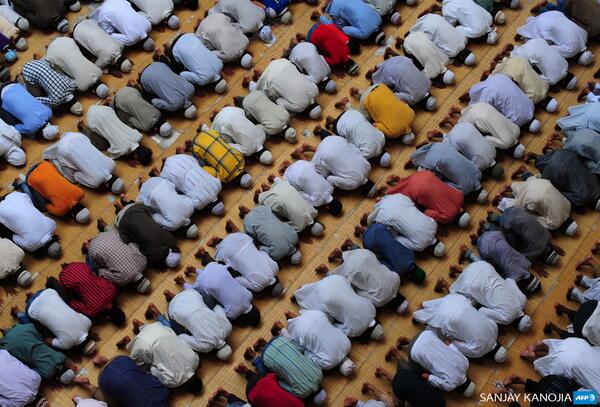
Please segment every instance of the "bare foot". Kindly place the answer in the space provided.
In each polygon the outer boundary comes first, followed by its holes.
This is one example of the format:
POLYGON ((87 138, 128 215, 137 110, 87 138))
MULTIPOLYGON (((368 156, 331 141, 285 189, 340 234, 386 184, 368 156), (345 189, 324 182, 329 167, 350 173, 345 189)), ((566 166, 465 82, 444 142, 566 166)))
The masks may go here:
POLYGON ((175 296, 175 294, 169 290, 164 290, 163 295, 164 295, 167 302, 170 302, 175 296))
POLYGON ((177 285, 182 286, 184 285, 185 281, 184 277, 180 275, 179 275, 174 278, 174 281, 177 285))
MULTIPOLYGON (((336 248, 330 253, 328 257, 328 261, 332 263, 342 258, 342 250, 341 250, 338 248, 336 248)), ((321 266, 325 266, 325 267, 327 266, 323 265, 321 266)))
POLYGON ((129 344, 131 342, 131 338, 128 336, 126 336, 124 337, 116 343, 116 347, 120 349, 124 349, 128 343, 129 344))
POLYGON ((280 321, 276 321, 272 326, 271 330, 271 334, 274 336, 279 336, 281 332, 284 327, 283 323, 280 321))
POLYGON ((325 274, 329 271, 326 265, 324 264, 320 264, 315 270, 316 273, 319 274, 323 275, 325 274))
MULTIPOLYGON (((217 236, 212 236, 207 243, 207 246, 211 247, 215 247, 220 243, 221 243, 223 239, 217 236)), ((206 253, 205 249, 204 252, 200 254, 203 255, 206 253)), ((200 248, 197 253, 197 254, 200 253, 200 248)))
POLYGON ((101 367, 103 366, 108 362, 108 358, 102 355, 98 354, 92 360, 93 364, 97 367, 101 367))
POLYGON ((255 350, 251 347, 247 347, 244 353, 244 359, 250 361, 256 358, 257 354, 255 350))
POLYGON ((345 97, 336 102, 334 106, 337 109, 343 109, 349 102, 349 98, 345 97))

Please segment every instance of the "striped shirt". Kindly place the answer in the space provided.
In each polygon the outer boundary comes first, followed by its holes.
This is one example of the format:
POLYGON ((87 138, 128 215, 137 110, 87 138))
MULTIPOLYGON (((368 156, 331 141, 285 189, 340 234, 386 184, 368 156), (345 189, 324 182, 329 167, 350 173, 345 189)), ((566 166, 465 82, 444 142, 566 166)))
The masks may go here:
POLYGON ((209 130, 198 133, 194 139, 193 148, 193 156, 202 161, 206 164, 203 168, 207 172, 225 182, 230 182, 243 173, 245 164, 244 155, 230 145, 214 130, 209 130))
POLYGON ((102 313, 111 309, 118 290, 113 284, 101 277, 95 276, 86 263, 76 262, 64 266, 59 274, 59 280, 61 287, 70 293, 73 297, 68 304, 72 309, 89 317, 94 317, 102 313))
POLYGON ((283 389, 302 399, 304 399, 318 392, 320 388, 320 384, 323 378, 322 370, 302 353, 292 340, 288 338, 279 336, 273 339, 266 345, 263 351, 262 358, 264 365, 281 379, 280 384, 283 389))
POLYGON ((27 84, 44 90, 47 96, 37 97, 40 102, 49 107, 53 108, 68 102, 74 98, 74 94, 77 89, 75 81, 70 77, 53 69, 47 60, 43 59, 39 60, 33 60, 26 63, 22 69, 23 77, 27 84))
POLYGON ((118 286, 123 286, 139 280, 143 277, 143 273, 147 265, 147 259, 140 251, 136 243, 125 243, 121 238, 118 232, 114 230, 99 233, 99 234, 91 240, 88 249, 88 258, 92 261, 93 267, 98 269, 98 275, 118 286))

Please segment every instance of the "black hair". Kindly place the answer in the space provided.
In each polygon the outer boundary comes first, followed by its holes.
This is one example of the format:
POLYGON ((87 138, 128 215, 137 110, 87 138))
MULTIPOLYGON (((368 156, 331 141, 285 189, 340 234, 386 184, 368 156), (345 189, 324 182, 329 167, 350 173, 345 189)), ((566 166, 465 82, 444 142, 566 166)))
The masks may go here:
POLYGON ((136 150, 135 149, 135 154, 136 158, 141 164, 145 166, 149 165, 152 161, 152 155, 153 153, 151 149, 147 147, 140 144, 136 150))
POLYGON ((359 41, 354 38, 350 38, 347 44, 351 54, 355 55, 359 53, 360 51, 360 45, 359 41))
POLYGON ((115 306, 113 306, 107 313, 108 319, 116 326, 122 326, 126 321, 126 316, 124 312, 119 308, 115 306))
POLYGON ((340 201, 335 198, 333 198, 333 199, 328 205, 328 209, 329 213, 335 216, 339 216, 341 213, 342 209, 342 205, 341 201, 340 201))
POLYGON ((261 316, 260 312, 257 308, 253 306, 251 310, 246 314, 245 315, 247 323, 252 327, 254 327, 258 326, 261 320, 261 316))
POLYGON ((233 99, 234 105, 237 107, 241 107, 243 106, 243 102, 244 98, 243 96, 235 96, 233 99))
POLYGON ((360 191, 365 195, 368 195, 375 185, 374 182, 369 179, 368 178, 367 182, 360 187, 360 191))
POLYGON ((201 392, 203 387, 203 383, 201 379, 195 374, 193 374, 189 380, 184 384, 185 388, 186 389, 193 394, 197 394, 201 392))

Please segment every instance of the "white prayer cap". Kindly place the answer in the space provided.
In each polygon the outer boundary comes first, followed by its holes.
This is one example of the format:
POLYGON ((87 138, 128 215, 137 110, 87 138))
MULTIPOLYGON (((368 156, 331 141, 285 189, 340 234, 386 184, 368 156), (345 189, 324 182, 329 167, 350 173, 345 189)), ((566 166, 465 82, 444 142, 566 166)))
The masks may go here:
POLYGON ((291 255, 290 260, 291 264, 295 265, 300 263, 302 259, 302 255, 300 251, 298 250, 297 250, 291 255))
POLYGON ((96 95, 102 99, 104 99, 108 96, 109 92, 109 90, 108 86, 102 83, 100 84, 99 84, 95 91, 96 95))
POLYGON ((179 22, 180 24, 179 18, 175 15, 171 15, 167 21, 167 23, 168 27, 172 29, 177 29, 179 26, 179 22))
POLYGON ((78 223, 83 224, 87 223, 90 219, 90 213, 88 209, 86 208, 84 208, 76 214, 75 218, 78 223))
POLYGON ((259 158, 260 163, 264 165, 268 165, 272 163, 273 161, 273 157, 271 152, 267 150, 266 150, 262 152, 259 158))
POLYGON ((275 41, 275 37, 272 30, 270 26, 266 25, 264 25, 260 30, 259 35, 260 39, 264 42, 270 44, 274 42, 275 41))
POLYGON ((189 107, 185 109, 184 114, 185 118, 189 119, 193 119, 196 117, 197 111, 196 107, 194 105, 190 105, 189 107))
POLYGON ((166 122, 165 122, 160 126, 159 130, 159 133, 161 137, 167 137, 171 136, 172 132, 172 127, 170 123, 166 122))
POLYGON ((470 225, 471 217, 469 213, 468 212, 464 212, 460 217, 458 221, 458 225, 463 228, 465 228, 469 226, 470 225))
POLYGON ((384 330, 381 324, 377 324, 374 328, 370 335, 372 339, 377 340, 382 340, 385 334, 384 330))
POLYGON ((442 79, 444 84, 447 85, 451 85, 454 83, 455 79, 455 75, 451 70, 447 70, 443 75, 443 77, 442 79))
POLYGON ((123 191, 124 187, 124 182, 121 178, 117 178, 114 182, 111 187, 111 191, 112 193, 117 195, 121 193, 123 191))
POLYGON ((5 158, 8 163, 13 166, 18 167, 23 166, 26 162, 26 155, 24 151, 19 147, 14 146, 16 147, 13 148, 7 153, 5 158))
POLYGON ((241 187, 246 189, 250 187, 252 184, 252 177, 248 174, 244 174, 240 179, 240 185, 241 187))
POLYGON ((218 350, 216 354, 217 358, 224 361, 229 359, 231 357, 232 353, 232 348, 227 344, 226 344, 218 350))
POLYGON ((173 251, 173 250, 169 249, 169 253, 165 260, 166 265, 170 268, 174 268, 178 266, 180 262, 181 257, 179 253, 173 251))
POLYGON ((242 67, 247 69, 251 67, 253 63, 252 57, 251 55, 246 53, 246 54, 243 55, 240 62, 242 67))
POLYGON ((30 285, 32 281, 33 280, 32 275, 29 271, 26 270, 22 270, 17 279, 19 286, 24 287, 30 285))
POLYGON ((296 131, 293 127, 289 127, 285 130, 284 139, 289 143, 294 143, 296 140, 296 131))
POLYGON ((149 52, 154 50, 155 44, 152 38, 151 37, 147 37, 142 46, 145 51, 149 52))
POLYGON ((442 257, 445 253, 445 247, 444 243, 440 241, 441 242, 438 242, 434 248, 434 256, 440 258, 438 257, 442 257))
POLYGON ((518 329, 519 331, 524 333, 529 331, 532 326, 533 320, 532 322, 532 318, 528 315, 523 315, 520 320, 518 324, 518 329))
POLYGON ((340 365, 339 370, 342 375, 346 377, 350 376, 354 371, 355 369, 355 363, 349 358, 347 357, 346 356, 340 365))
POLYGON ((54 259, 58 258, 60 255, 62 250, 61 246, 59 242, 54 242, 48 247, 47 252, 48 256, 54 259))
POLYGON ((48 140, 52 140, 56 138, 59 132, 59 130, 58 126, 48 123, 43 129, 42 132, 44 139, 48 140))

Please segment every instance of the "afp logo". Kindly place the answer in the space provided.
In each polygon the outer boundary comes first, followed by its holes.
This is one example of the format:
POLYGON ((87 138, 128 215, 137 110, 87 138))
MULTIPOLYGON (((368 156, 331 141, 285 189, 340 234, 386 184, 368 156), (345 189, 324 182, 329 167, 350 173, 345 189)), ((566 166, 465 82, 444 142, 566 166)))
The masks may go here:
POLYGON ((573 405, 598 405, 598 395, 595 391, 589 390, 582 390, 580 391, 575 391, 573 394, 573 405))

